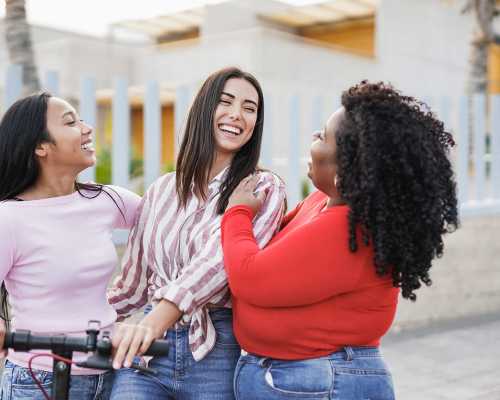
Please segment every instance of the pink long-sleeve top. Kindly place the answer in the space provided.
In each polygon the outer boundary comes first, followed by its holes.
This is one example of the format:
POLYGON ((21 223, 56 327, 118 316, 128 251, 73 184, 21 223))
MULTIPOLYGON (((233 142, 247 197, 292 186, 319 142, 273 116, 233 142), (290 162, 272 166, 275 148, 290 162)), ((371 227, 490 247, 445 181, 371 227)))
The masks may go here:
MULTIPOLYGON (((103 329, 109 329, 116 320, 116 313, 106 300, 106 289, 112 274, 118 263, 117 255, 112 239, 112 230, 132 227, 141 198, 134 193, 115 186, 103 188, 106 192, 94 198, 86 198, 76 192, 69 195, 31 201, 0 201, 0 280, 4 281, 11 305, 12 329, 26 329, 39 334, 53 334, 84 335, 89 320, 99 320, 103 329)), ((26 366, 31 355, 10 350, 8 358, 17 365, 26 366)), ((51 358, 39 358, 34 361, 34 368, 51 370, 52 362, 51 358)), ((72 366, 72 374, 89 374, 97 372, 72 366)), ((97 193, 84 191, 85 196, 92 197, 97 193)), ((76 353, 74 359, 78 361, 85 357, 76 353)))
MULTIPOLYGON (((195 360, 202 360, 215 345, 216 333, 209 315, 209 306, 232 307, 223 260, 220 233, 220 225, 222 216, 217 214, 216 208, 220 195, 220 187, 228 170, 226 168, 209 183, 207 201, 200 201, 193 193, 185 208, 179 206, 175 185, 175 173, 168 174, 158 179, 148 190, 141 203, 138 220, 130 235, 128 245, 122 261, 122 273, 117 278, 108 294, 110 303, 114 305, 119 315, 125 317, 148 302, 150 296, 155 304, 163 299, 174 303, 183 312, 183 316, 176 326, 189 326, 189 346, 195 360)), ((263 247, 272 237, 279 227, 284 208, 285 188, 280 179, 272 173, 260 171, 260 179, 256 191, 266 190, 267 194, 265 202, 260 212, 253 220, 253 230, 258 246, 263 247)))

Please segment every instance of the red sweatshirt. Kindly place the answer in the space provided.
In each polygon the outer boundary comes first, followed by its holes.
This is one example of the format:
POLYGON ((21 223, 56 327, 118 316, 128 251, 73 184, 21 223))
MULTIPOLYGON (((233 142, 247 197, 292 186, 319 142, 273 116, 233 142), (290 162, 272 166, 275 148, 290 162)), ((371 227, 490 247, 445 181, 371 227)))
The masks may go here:
POLYGON ((395 314, 399 290, 392 286, 392 279, 388 276, 382 278, 377 275, 373 263, 373 247, 364 245, 359 239, 358 250, 353 253, 348 248, 348 206, 336 206, 322 210, 328 198, 322 192, 314 192, 286 216, 282 229, 262 251, 257 245, 252 232, 252 211, 246 206, 234 206, 226 212, 222 221, 222 241, 226 271, 233 296, 234 328, 236 336, 243 349, 253 354, 288 360, 313 358, 329 354, 346 346, 378 346, 380 339, 389 329, 395 314))

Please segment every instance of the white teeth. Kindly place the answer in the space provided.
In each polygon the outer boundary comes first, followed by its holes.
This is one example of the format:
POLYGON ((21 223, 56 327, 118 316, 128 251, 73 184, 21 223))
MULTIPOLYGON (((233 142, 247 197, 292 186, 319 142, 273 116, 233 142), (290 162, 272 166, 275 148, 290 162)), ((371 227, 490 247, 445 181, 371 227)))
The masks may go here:
POLYGON ((87 142, 89 143, 82 144, 81 148, 83 149, 81 150, 88 150, 92 149, 92 147, 93 143, 91 142, 87 142))
POLYGON ((240 134, 242 130, 239 128, 233 126, 222 124, 219 126, 221 130, 227 131, 234 134, 238 135, 240 134))

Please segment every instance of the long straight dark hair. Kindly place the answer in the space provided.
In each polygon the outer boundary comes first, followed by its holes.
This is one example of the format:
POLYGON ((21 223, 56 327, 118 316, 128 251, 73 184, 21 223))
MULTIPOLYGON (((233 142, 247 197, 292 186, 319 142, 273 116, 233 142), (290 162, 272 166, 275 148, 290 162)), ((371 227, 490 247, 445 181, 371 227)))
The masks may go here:
MULTIPOLYGON (((41 143, 47 142, 54 143, 47 128, 47 112, 49 100, 52 96, 49 92, 40 92, 23 98, 15 102, 5 113, 0 123, 0 202, 14 199, 19 195, 35 184, 40 174, 40 165, 34 150, 41 143)), ((104 189, 102 185, 75 182, 75 188, 83 197, 94 198, 104 191, 113 201, 124 218, 124 213, 113 196, 104 189)), ((3 281, 0 289, 1 307, 1 318, 9 323, 7 293, 3 281)), ((119 195, 110 188, 120 199, 119 195)))
POLYGON ((213 164, 215 157, 215 143, 213 121, 216 109, 226 82, 230 79, 237 78, 246 80, 256 89, 259 99, 257 118, 253 133, 249 141, 237 152, 232 161, 225 179, 221 186, 217 209, 218 214, 222 214, 226 208, 230 195, 243 178, 256 171, 260 153, 264 120, 264 102, 263 93, 260 85, 254 76, 235 67, 228 67, 215 72, 208 77, 197 94, 191 107, 188 116, 185 130, 176 166, 176 188, 181 207, 185 207, 191 194, 191 185, 194 184, 194 192, 206 199, 205 190, 209 171, 213 164))

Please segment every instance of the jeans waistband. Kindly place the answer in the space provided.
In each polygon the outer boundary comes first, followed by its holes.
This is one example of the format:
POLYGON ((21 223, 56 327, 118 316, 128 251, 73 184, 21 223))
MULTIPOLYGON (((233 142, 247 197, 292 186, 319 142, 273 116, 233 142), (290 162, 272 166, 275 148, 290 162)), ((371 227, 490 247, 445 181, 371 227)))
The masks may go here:
MULTIPOLYGON (((346 346, 342 349, 327 355, 313 358, 311 359, 329 359, 333 360, 336 359, 340 359, 349 361, 357 358, 376 357, 381 357, 380 351, 378 347, 356 347, 346 346)), ((263 360, 273 360, 272 357, 259 356, 251 353, 247 353, 245 357, 246 357, 247 361, 259 363, 262 363, 263 360)), ((303 359, 301 360, 279 360, 282 361, 307 361, 307 359, 303 359)))

